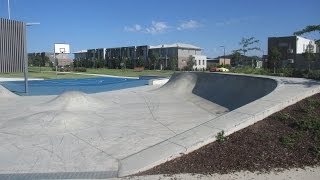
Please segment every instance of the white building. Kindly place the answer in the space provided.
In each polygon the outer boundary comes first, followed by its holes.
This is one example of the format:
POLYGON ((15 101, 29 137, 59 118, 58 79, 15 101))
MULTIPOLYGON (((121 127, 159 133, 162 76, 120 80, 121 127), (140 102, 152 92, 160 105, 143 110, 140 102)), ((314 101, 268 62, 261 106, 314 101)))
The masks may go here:
POLYGON ((207 56, 201 55, 191 55, 191 57, 194 61, 195 63, 193 67, 194 70, 205 70, 207 67, 207 56))
POLYGON ((74 59, 78 60, 79 59, 86 59, 87 57, 87 50, 80 50, 82 51, 78 51, 73 53, 74 55, 74 59))

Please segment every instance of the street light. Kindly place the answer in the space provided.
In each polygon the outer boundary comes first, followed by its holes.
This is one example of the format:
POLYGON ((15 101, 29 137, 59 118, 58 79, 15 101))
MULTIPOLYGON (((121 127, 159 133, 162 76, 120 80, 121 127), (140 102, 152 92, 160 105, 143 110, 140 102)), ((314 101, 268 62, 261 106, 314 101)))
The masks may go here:
POLYGON ((11 15, 10 6, 10 0, 7 1, 8 15, 8 19, 11 19, 11 15))
POLYGON ((223 47, 224 49, 224 67, 225 65, 225 46, 220 46, 218 47, 223 47))
MULTIPOLYGON (((25 85, 25 93, 28 94, 28 56, 26 51, 25 55, 25 59, 24 69, 25 85)), ((25 23, 25 25, 26 27, 34 25, 37 25, 41 23, 25 23)), ((25 38, 27 39, 27 33, 25 29, 25 38)), ((25 47, 27 50, 27 40, 25 42, 25 47)), ((9 17, 10 19, 10 15, 9 13, 9 17)), ((8 4, 9 2, 9 0, 8 0, 8 4)), ((9 8, 9 5, 8 6, 9 8)))

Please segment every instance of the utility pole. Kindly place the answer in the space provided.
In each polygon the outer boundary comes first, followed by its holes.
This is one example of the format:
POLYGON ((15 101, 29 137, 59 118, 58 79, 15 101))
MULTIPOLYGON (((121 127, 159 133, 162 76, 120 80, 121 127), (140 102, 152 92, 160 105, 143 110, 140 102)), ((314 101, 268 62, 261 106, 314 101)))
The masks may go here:
POLYGON ((9 3, 7 3, 8 7, 8 18, 11 19, 11 15, 10 6, 10 0, 6 1, 9 3))
POLYGON ((225 67, 225 59, 226 61, 225 56, 225 46, 219 46, 224 48, 224 64, 223 64, 225 67))

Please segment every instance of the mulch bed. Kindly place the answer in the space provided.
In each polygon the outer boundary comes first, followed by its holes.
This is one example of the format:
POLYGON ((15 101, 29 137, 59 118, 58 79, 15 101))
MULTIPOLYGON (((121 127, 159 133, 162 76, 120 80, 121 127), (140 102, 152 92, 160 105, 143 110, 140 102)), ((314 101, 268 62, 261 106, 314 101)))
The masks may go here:
POLYGON ((193 152, 162 164, 144 172, 139 173, 135 175, 169 174, 189 173, 210 174, 215 173, 224 174, 243 170, 254 171, 267 172, 274 170, 293 168, 302 168, 306 166, 320 166, 320 94, 316 94, 293 105, 279 112, 274 114, 255 124, 228 136, 226 141, 222 142, 214 142, 203 147, 193 152))

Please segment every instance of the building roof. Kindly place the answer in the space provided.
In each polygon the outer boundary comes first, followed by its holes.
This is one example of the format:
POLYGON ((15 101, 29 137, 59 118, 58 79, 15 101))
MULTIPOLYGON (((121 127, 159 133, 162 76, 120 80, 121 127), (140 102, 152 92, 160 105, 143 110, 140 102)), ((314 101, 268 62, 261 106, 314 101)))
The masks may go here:
POLYGON ((86 50, 81 50, 76 52, 72 53, 74 54, 79 53, 86 53, 88 51, 86 50))
POLYGON ((176 43, 172 44, 167 44, 152 46, 150 46, 150 49, 154 49, 165 48, 176 48, 174 47, 181 48, 192 49, 196 49, 201 50, 201 48, 190 44, 179 43, 176 43))
POLYGON ((299 38, 311 41, 315 41, 314 40, 306 38, 306 37, 299 36, 293 35, 289 36, 285 36, 273 37, 267 37, 270 38, 276 39, 287 38, 299 38))

